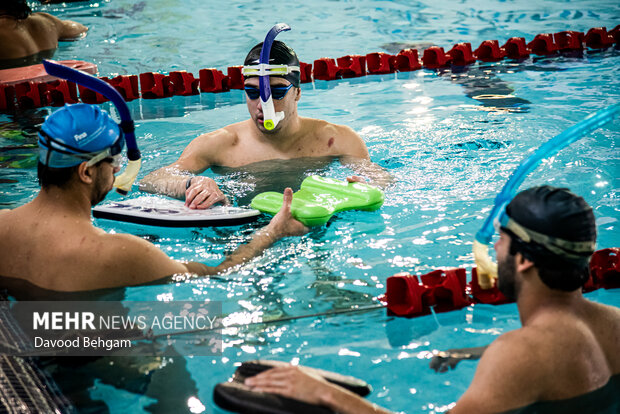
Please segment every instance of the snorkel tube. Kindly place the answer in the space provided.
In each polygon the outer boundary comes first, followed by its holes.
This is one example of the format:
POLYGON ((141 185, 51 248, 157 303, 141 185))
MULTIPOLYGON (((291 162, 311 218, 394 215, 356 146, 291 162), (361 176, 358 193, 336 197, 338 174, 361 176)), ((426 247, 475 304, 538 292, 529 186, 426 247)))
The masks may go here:
POLYGON ((494 207, 475 237, 473 248, 474 257, 477 268, 478 282, 482 289, 491 289, 497 276, 497 264, 493 262, 489 255, 489 246, 494 230, 494 221, 500 219, 501 215, 505 213, 505 208, 514 196, 517 189, 527 175, 537 167, 541 160, 552 156, 565 147, 578 140, 612 120, 620 111, 620 104, 614 104, 589 116, 548 141, 536 150, 533 154, 523 161, 512 174, 500 193, 496 196, 494 207))
POLYGON ((116 89, 104 81, 84 72, 59 64, 50 60, 44 60, 43 65, 48 74, 63 79, 73 82, 88 88, 102 95, 111 101, 115 106, 119 113, 121 120, 119 126, 123 132, 127 147, 128 164, 124 172, 116 177, 114 183, 118 193, 125 195, 130 191, 140 169, 141 165, 141 155, 136 142, 135 133, 135 126, 125 100, 116 89))
MULTIPOLYGON (((263 126, 268 130, 273 130, 277 125, 285 116, 284 112, 275 112, 275 110, 271 94, 270 81, 269 75, 260 74, 259 81, 261 105, 263 110, 263 126)), ((267 34, 263 43, 260 55, 259 64, 262 68, 261 73, 268 67, 271 49, 273 42, 278 34, 283 31, 292 30, 286 23, 279 23, 272 27, 272 28, 267 34)))

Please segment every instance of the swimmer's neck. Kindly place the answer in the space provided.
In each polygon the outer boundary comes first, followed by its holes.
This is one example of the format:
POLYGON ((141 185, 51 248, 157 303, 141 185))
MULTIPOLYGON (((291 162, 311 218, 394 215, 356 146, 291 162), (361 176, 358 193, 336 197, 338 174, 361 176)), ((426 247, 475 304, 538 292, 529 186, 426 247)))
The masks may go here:
POLYGON ((516 301, 522 325, 525 326, 535 323, 537 317, 556 311, 567 312, 578 312, 585 300, 580 289, 568 292, 549 288, 541 281, 537 271, 533 271, 534 273, 525 278, 522 284, 516 301))
POLYGON ((50 215, 52 214, 72 217, 78 220, 86 220, 90 221, 91 217, 91 212, 92 206, 88 194, 84 191, 77 191, 73 188, 60 188, 56 186, 48 186, 40 191, 36 198, 32 202, 32 207, 43 214, 50 215))

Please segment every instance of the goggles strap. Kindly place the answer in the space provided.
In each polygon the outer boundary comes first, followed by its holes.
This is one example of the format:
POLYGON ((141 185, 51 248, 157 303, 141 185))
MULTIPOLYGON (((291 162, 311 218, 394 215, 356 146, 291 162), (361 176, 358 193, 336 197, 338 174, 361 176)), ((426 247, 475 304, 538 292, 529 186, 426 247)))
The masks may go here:
POLYGON ((595 251, 596 241, 570 241, 558 238, 551 237, 527 228, 521 225, 509 217, 506 222, 501 224, 526 243, 534 242, 543 246, 555 254, 569 258, 576 259, 591 255, 595 251))

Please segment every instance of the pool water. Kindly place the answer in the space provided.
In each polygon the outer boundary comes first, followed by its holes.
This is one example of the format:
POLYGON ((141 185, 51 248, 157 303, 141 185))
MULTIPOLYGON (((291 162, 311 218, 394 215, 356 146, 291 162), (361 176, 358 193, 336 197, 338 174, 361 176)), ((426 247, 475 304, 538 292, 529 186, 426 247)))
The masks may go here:
MULTIPOLYGON (((299 114, 350 126, 365 138, 372 160, 388 170, 397 180, 386 192, 385 205, 376 212, 345 212, 301 238, 285 239, 239 270, 216 278, 174 284, 126 288, 125 300, 221 300, 228 323, 237 325, 224 330, 224 351, 221 357, 185 357, 184 373, 195 386, 195 395, 208 412, 217 410, 210 397, 215 384, 227 379, 241 361, 262 357, 295 362, 364 378, 375 388, 368 399, 397 412, 444 412, 463 393, 472 378, 477 363, 465 361, 454 371, 437 375, 427 367, 432 350, 485 345, 502 333, 520 327, 516 305, 477 305, 457 311, 411 319, 388 317, 383 309, 319 316, 311 315, 377 305, 387 277, 401 271, 422 274, 437 268, 473 266, 471 244, 496 195, 520 161, 546 141, 589 114, 619 101, 620 51, 614 48, 571 57, 531 58, 521 62, 479 63, 459 71, 418 71, 302 85, 299 114), (302 318, 286 322, 251 323, 293 316, 302 318)), ((102 76, 185 69, 195 74, 204 67, 224 68, 241 63, 246 53, 275 22, 286 21, 294 29, 278 36, 296 49, 302 61, 381 51, 397 52, 404 44, 434 43, 449 49, 455 42, 470 41, 475 48, 482 40, 523 36, 530 41, 536 33, 586 29, 603 25, 613 28, 620 19, 620 6, 616 2, 506 1, 463 2, 419 1, 315 1, 312 6, 270 1, 268 14, 262 4, 237 1, 222 3, 113 0, 41 7, 62 17, 74 19, 91 27, 86 39, 61 44, 56 59, 76 58, 97 63, 102 76)), ((568 187, 592 204, 597 218, 600 248, 620 246, 619 157, 620 120, 615 120, 547 160, 521 186, 545 184, 568 187)), ((140 178, 150 171, 173 162, 195 136, 247 118, 243 91, 130 102, 144 163, 140 178)), ((37 195, 36 165, 29 164, 35 154, 36 128, 50 110, 46 108, 13 115, 0 115, 0 146, 4 159, 0 173, 0 208, 15 208, 37 195)), ((95 220, 106 231, 127 232, 147 238, 175 259, 217 264, 267 219, 258 223, 219 229, 167 229, 95 220)), ((154 401, 144 393, 114 385, 103 372, 88 392, 91 398, 104 401, 111 412, 140 412, 154 401)), ((255 165, 240 171, 207 172, 242 201, 257 190, 255 165)), ((304 162, 302 175, 315 172, 342 179, 353 172, 336 161, 304 162)), ((600 290, 587 295, 600 303, 620 306, 620 292, 600 290)), ((298 185, 298 173, 289 173, 272 185, 298 185)), ((157 394, 164 400, 177 390, 163 388, 157 394)), ((111 193, 108 200, 121 198, 111 193)))

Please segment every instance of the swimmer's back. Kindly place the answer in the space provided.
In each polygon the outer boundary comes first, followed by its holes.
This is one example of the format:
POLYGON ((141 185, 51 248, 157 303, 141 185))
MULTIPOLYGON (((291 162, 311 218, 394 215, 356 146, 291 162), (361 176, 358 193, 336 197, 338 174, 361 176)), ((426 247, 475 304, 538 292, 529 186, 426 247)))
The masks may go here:
POLYGON ((59 40, 76 38, 86 31, 86 27, 78 23, 68 20, 64 21, 46 13, 34 13, 27 18, 21 20, 5 17, 0 17, 0 56, 0 60, 16 59, 36 54, 42 51, 57 49, 59 40))
POLYGON ((484 353, 470 387, 457 403, 453 412, 457 414, 476 411, 482 413, 501 412, 527 406, 536 402, 565 400, 592 392, 605 386, 613 375, 620 373, 620 357, 617 352, 620 341, 620 309, 594 303, 581 298, 578 305, 548 308, 528 320, 523 328, 506 333, 494 341, 484 353))

